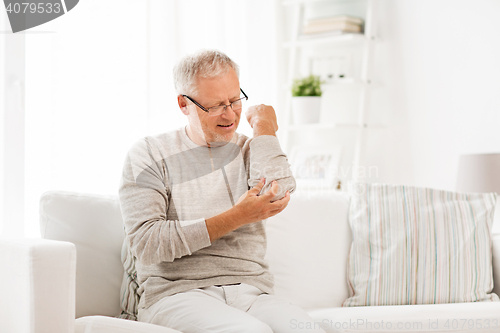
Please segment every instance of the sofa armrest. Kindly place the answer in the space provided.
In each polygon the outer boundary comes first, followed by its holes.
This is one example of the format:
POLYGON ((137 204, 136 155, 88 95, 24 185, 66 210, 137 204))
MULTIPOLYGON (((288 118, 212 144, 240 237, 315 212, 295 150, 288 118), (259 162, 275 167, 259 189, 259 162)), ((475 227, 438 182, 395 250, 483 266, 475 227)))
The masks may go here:
POLYGON ((500 296, 500 233, 494 233, 492 236, 492 251, 493 271, 493 275, 494 287, 493 292, 500 296))
POLYGON ((22 239, 12 240, 0 239, 0 266, 4 270, 0 277, 0 284, 2 288, 2 300, 0 304, 0 320, 3 332, 34 332, 73 333, 75 324, 75 284, 76 262, 76 250, 73 243, 41 239, 22 239))

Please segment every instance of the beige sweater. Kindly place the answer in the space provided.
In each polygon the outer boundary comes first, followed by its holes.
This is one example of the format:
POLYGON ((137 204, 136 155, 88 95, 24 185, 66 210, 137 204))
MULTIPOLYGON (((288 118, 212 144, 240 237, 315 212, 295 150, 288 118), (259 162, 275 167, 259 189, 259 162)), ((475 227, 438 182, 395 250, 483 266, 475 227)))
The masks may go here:
POLYGON ((291 173, 287 159, 274 136, 260 136, 254 139, 236 133, 231 142, 218 147, 199 146, 190 140, 183 128, 178 130, 140 140, 130 149, 125 162, 119 193, 120 203, 126 231, 126 242, 135 258, 140 297, 139 308, 146 308, 166 296, 196 288, 217 285, 240 283, 250 284, 268 293, 273 293, 273 278, 264 259, 267 244, 263 221, 244 225, 211 243, 204 219, 215 216, 231 208, 241 195, 258 183, 261 177, 266 177, 265 193, 271 180, 277 180, 281 190, 276 197, 281 198, 287 190, 294 192, 295 181, 291 173))

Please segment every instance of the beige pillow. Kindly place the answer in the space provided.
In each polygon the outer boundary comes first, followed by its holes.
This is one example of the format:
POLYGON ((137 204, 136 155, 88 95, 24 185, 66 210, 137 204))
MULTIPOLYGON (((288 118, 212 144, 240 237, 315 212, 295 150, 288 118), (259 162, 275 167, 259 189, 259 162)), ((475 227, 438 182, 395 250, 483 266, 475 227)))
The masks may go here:
POLYGON ((135 265, 136 259, 132 253, 128 244, 126 236, 122 246, 121 255, 121 259, 124 269, 123 278, 120 293, 120 303, 121 313, 116 317, 131 320, 137 321, 138 306, 140 298, 137 292, 139 285, 137 278, 137 273, 135 265))

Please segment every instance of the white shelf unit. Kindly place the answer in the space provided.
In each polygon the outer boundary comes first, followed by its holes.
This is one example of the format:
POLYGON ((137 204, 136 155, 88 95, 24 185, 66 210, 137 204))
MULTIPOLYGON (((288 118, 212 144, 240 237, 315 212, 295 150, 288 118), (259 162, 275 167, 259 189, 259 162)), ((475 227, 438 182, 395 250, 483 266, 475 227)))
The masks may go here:
POLYGON ((364 34, 356 33, 345 33, 347 34, 335 35, 330 36, 326 35, 313 37, 314 36, 300 36, 295 40, 283 43, 285 48, 300 47, 310 46, 310 45, 326 43, 337 43, 341 44, 350 43, 357 43, 366 41, 366 38, 364 34))
MULTIPOLYGON (((344 0, 283 0, 280 5, 293 10, 292 27, 290 36, 282 45, 284 52, 288 53, 288 63, 286 77, 285 109, 282 141, 286 151, 290 151, 289 141, 290 135, 296 135, 301 131, 306 132, 332 130, 345 130, 356 131, 352 165, 354 170, 363 164, 363 151, 367 130, 373 128, 383 128, 383 125, 372 125, 367 123, 369 95, 373 85, 371 74, 373 58, 373 50, 376 40, 373 25, 373 12, 376 0, 365 0, 366 2, 363 33, 349 33, 338 35, 327 35, 323 34, 303 36, 301 32, 304 19, 304 13, 307 6, 324 2, 340 4, 349 2, 344 0), (300 60, 300 50, 316 47, 323 45, 344 47, 355 44, 361 51, 361 66, 358 77, 330 83, 327 85, 338 86, 351 86, 359 90, 359 98, 356 117, 356 121, 344 123, 295 124, 291 124, 291 88, 293 79, 297 77, 297 70, 300 60)), ((358 173, 353 172, 351 179, 357 180, 358 173)), ((356 0, 348 0, 351 2, 356 0)))

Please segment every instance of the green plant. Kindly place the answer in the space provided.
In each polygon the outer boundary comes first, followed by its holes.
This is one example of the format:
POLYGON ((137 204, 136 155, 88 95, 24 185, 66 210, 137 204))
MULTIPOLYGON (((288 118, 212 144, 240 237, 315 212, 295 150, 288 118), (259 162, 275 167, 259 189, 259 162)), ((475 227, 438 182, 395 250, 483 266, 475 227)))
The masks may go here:
POLYGON ((319 76, 311 75, 301 79, 295 79, 292 86, 292 96, 296 97, 299 96, 322 96, 321 84, 324 83, 321 81, 319 76))

